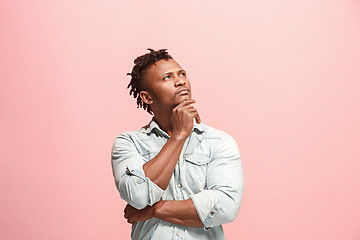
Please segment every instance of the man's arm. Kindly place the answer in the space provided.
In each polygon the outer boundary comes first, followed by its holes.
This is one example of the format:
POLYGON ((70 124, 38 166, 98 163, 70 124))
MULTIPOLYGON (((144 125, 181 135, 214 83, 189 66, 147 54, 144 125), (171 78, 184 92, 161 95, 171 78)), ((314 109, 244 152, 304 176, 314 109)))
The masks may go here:
POLYGON ((124 211, 124 217, 127 218, 129 223, 133 224, 137 221, 144 221, 153 217, 172 223, 189 227, 198 228, 203 228, 204 226, 199 217, 197 212, 191 199, 176 201, 173 200, 169 201, 161 200, 152 206, 149 206, 142 210, 138 210, 134 208, 129 205, 127 205, 124 211))
POLYGON ((137 221, 144 221, 150 218, 155 217, 173 223, 185 226, 196 227, 203 227, 207 229, 215 226, 233 221, 237 215, 241 203, 244 185, 243 175, 240 157, 236 142, 228 135, 224 135, 218 142, 213 160, 208 167, 208 174, 207 178, 208 188, 202 192, 192 195, 190 199, 179 201, 160 201, 152 207, 148 207, 140 211, 135 211, 128 205, 125 209, 125 216, 131 224, 137 221))
POLYGON ((126 134, 121 134, 115 141, 112 152, 112 164, 115 181, 121 197, 131 205, 137 209, 142 209, 159 201, 170 180, 184 143, 186 139, 191 133, 193 126, 193 117, 199 123, 200 119, 196 109, 191 105, 195 100, 186 100, 174 108, 172 116, 173 131, 170 137, 157 156, 144 164, 142 157, 137 151, 134 145, 131 137, 126 134))
POLYGON ((150 179, 162 189, 165 190, 168 185, 179 157, 183 147, 185 141, 190 134, 193 128, 193 118, 196 118, 197 122, 200 123, 200 119, 198 114, 196 110, 192 105, 195 101, 191 99, 185 101, 181 103, 173 109, 171 123, 172 121, 173 130, 170 137, 157 156, 143 165, 143 169, 146 177, 150 179))
POLYGON ((207 168, 207 177, 206 181, 207 185, 206 189, 200 192, 190 196, 192 200, 205 229, 207 229, 233 221, 236 217, 239 211, 242 199, 244 187, 244 179, 240 155, 236 141, 229 135, 223 132, 220 136, 214 147, 214 152, 212 159, 207 168))

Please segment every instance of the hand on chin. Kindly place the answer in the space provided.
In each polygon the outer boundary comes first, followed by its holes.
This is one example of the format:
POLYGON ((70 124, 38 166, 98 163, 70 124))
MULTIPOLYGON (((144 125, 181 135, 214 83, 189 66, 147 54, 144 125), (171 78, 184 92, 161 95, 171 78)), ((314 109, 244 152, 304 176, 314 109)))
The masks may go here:
POLYGON ((178 97, 178 100, 175 105, 177 106, 177 105, 186 100, 191 99, 191 96, 188 94, 184 95, 182 95, 178 97))

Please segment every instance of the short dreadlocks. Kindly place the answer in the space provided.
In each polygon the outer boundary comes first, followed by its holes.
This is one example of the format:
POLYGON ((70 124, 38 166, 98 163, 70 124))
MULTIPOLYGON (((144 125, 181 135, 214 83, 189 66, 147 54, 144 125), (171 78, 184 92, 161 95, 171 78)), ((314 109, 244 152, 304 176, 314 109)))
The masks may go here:
POLYGON ((174 59, 168 54, 167 49, 159 49, 158 51, 154 51, 154 50, 150 48, 146 49, 151 51, 150 52, 141 56, 137 57, 134 61, 135 66, 133 68, 131 73, 127 73, 127 75, 131 75, 131 81, 127 87, 128 89, 131 85, 130 94, 134 96, 134 98, 137 98, 137 108, 141 107, 152 115, 154 115, 153 114, 149 105, 143 102, 140 96, 140 92, 144 90, 142 86, 142 79, 144 74, 148 68, 149 67, 158 61, 164 59, 174 59))

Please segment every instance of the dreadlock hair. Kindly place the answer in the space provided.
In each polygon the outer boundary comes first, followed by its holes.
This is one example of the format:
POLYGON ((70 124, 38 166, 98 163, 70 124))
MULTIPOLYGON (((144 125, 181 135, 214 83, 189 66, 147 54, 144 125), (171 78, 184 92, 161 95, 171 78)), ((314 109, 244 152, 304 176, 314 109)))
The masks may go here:
POLYGON ((133 68, 131 73, 126 74, 131 76, 131 80, 127 88, 131 87, 130 91, 130 95, 133 95, 134 98, 137 98, 137 108, 141 107, 145 110, 152 115, 154 115, 153 114, 149 105, 143 102, 140 96, 140 92, 144 90, 142 86, 142 79, 144 74, 148 68, 149 67, 154 64, 158 61, 164 59, 174 59, 165 51, 168 49, 159 49, 158 51, 154 51, 154 50, 150 48, 146 49, 151 51, 150 52, 146 54, 140 56, 135 59, 134 62, 135 66, 133 68))

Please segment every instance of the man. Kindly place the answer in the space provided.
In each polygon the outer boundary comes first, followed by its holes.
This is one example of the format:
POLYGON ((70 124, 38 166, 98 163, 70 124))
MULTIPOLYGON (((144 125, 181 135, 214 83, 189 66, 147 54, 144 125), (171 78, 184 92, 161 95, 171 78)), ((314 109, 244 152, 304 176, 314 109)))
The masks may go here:
POLYGON ((197 239, 225 239, 221 224, 230 222, 234 220, 239 210, 242 198, 244 181, 240 157, 237 145, 233 138, 226 133, 201 123, 200 115, 194 105, 195 101, 191 96, 191 86, 184 69, 163 49, 156 51, 149 48, 150 52, 135 59, 135 65, 131 73, 130 92, 137 100, 137 105, 154 115, 149 124, 137 131, 122 133, 116 137, 112 150, 112 166, 116 185, 120 193, 121 198, 128 202, 123 214, 128 222, 133 224, 131 235, 132 239, 197 239))

